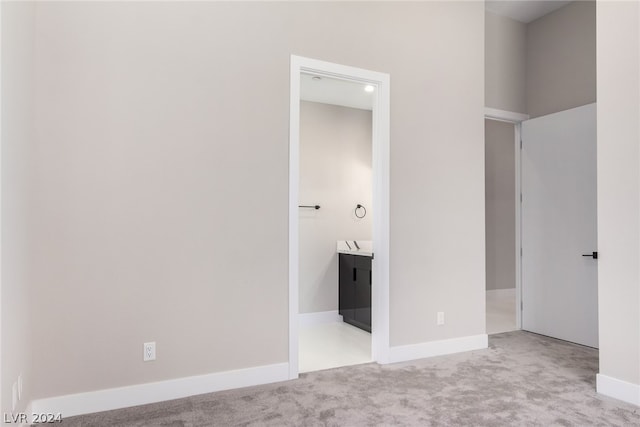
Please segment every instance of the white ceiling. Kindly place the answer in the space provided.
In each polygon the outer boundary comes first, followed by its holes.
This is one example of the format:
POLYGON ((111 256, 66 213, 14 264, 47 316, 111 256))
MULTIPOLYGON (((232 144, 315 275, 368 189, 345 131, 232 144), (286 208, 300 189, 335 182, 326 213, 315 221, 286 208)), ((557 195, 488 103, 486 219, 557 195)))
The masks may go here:
POLYGON ((500 15, 505 16, 524 23, 529 23, 566 5, 572 2, 570 1, 518 0, 500 1, 486 0, 485 5, 485 10, 500 15))
POLYGON ((364 91, 365 85, 353 82, 336 79, 322 76, 320 80, 314 80, 311 74, 301 73, 301 100, 342 106, 368 110, 372 110, 373 100, 373 93, 364 91))

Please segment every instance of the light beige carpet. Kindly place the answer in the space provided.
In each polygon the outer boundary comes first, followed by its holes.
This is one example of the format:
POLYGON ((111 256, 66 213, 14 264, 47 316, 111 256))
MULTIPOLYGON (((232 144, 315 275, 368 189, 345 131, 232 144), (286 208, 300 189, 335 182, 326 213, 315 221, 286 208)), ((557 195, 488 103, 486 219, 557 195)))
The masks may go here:
POLYGON ((156 404, 71 418, 64 421, 63 426, 591 426, 640 426, 640 408, 595 394, 595 376, 598 370, 598 354, 596 350, 525 332, 518 331, 490 336, 490 349, 383 366, 374 363, 303 374, 298 380, 215 393, 156 404))

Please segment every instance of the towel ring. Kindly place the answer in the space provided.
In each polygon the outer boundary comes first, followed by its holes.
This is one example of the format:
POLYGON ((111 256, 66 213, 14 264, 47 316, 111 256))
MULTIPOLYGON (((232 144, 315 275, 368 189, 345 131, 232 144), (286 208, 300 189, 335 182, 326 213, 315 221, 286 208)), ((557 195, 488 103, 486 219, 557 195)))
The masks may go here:
POLYGON ((365 207, 360 204, 358 204, 355 209, 354 212, 356 217, 361 219, 365 217, 367 212, 365 207))

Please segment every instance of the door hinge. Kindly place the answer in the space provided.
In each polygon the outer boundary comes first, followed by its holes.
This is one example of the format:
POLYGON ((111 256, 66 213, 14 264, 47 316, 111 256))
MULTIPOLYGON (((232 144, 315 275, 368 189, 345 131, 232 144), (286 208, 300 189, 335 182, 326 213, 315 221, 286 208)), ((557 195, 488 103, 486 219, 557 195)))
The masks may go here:
POLYGON ((521 300, 520 308, 522 312, 523 309, 523 302, 521 300))
POLYGON ((521 138, 520 140, 520 148, 521 150, 523 146, 523 142, 521 138))
POLYGON ((521 246, 520 251, 520 255, 522 258, 523 252, 523 250, 521 246))
POLYGON ((520 201, 522 204, 523 200, 523 195, 524 194, 520 193, 520 201))

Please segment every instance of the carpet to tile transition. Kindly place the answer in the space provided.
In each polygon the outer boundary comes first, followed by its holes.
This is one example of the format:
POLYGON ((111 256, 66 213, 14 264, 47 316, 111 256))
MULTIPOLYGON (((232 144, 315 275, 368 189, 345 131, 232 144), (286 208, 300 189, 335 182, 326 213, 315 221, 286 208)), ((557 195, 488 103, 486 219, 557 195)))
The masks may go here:
POLYGON ((348 426, 640 426, 640 408, 598 395, 595 391, 595 376, 598 370, 598 354, 596 350, 521 331, 490 336, 488 349, 389 365, 366 364, 303 374, 297 380, 214 393, 160 403, 69 418, 63 421, 65 426, 348 426))

